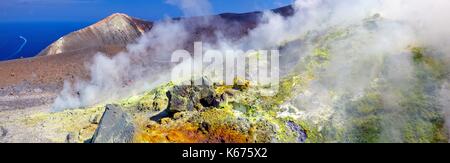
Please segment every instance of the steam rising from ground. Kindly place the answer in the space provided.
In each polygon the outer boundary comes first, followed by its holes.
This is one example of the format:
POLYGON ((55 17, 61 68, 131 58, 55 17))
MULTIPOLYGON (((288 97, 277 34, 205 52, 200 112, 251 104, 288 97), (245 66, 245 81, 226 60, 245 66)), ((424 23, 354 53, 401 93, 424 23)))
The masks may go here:
MULTIPOLYGON (((442 113, 449 106, 444 102, 439 104, 438 100, 443 98, 448 99, 448 88, 442 86, 442 77, 448 79, 449 67, 449 51, 448 46, 450 33, 445 22, 441 17, 445 15, 450 15, 450 2, 441 0, 429 1, 425 2, 420 0, 406 1, 349 0, 345 1, 313 1, 297 1, 296 6, 299 12, 293 18, 282 21, 289 27, 281 26, 282 31, 271 31, 266 29, 265 33, 278 33, 290 30, 289 34, 300 35, 307 33, 320 37, 335 32, 342 32, 344 36, 332 39, 306 42, 308 48, 304 49, 305 56, 312 54, 314 49, 325 48, 331 56, 326 68, 316 73, 317 79, 302 93, 294 100, 286 104, 286 115, 312 121, 317 124, 324 123, 323 127, 332 126, 343 131, 327 131, 330 137, 338 139, 344 137, 343 141, 362 141, 352 137, 355 129, 360 132, 358 136, 364 135, 364 132, 372 132, 378 136, 375 140, 368 141, 404 142, 405 136, 405 127, 419 133, 423 128, 427 132, 435 128, 433 120, 438 122, 439 116, 425 117, 421 112, 428 114, 442 113), (424 66, 420 60, 428 56, 432 62, 440 62, 443 67, 435 69, 424 66), (411 47, 426 47, 422 54, 415 54, 411 52, 411 47), (292 24, 299 23, 300 30, 289 28, 292 24), (437 72, 441 77, 432 76, 437 72), (287 111, 293 108, 294 113, 287 111), (419 59, 412 56, 420 55, 419 59), (412 124, 412 128, 407 126, 412 124)), ((269 18, 269 23, 279 25, 280 18, 269 18)), ((427 134, 420 135, 407 141, 418 141, 427 134)), ((276 35, 274 40, 284 40, 276 35)), ((289 36, 280 36, 285 38, 289 36)))
MULTIPOLYGON (((431 124, 428 119, 414 115, 406 115, 401 109, 414 105, 404 102, 412 99, 405 99, 409 91, 423 93, 420 103, 430 103, 430 105, 418 105, 427 109, 436 107, 438 112, 445 112, 448 120, 448 104, 449 87, 444 85, 441 80, 448 80, 450 53, 450 30, 447 18, 450 14, 450 1, 444 0, 332 0, 297 0, 294 5, 295 14, 287 18, 271 12, 266 12, 259 25, 246 36, 236 41, 223 37, 216 43, 206 43, 205 48, 214 48, 223 51, 241 49, 267 49, 276 48, 300 40, 296 46, 287 46, 280 56, 289 58, 280 64, 292 65, 292 69, 285 69, 283 74, 296 73, 293 69, 295 64, 289 63, 293 60, 300 60, 312 55, 319 48, 326 49, 330 55, 327 66, 319 71, 315 71, 316 77, 305 90, 299 91, 294 99, 287 102, 285 107, 295 111, 285 111, 279 116, 290 116, 311 121, 318 124, 329 122, 336 126, 355 128, 344 123, 354 112, 342 111, 341 108, 348 108, 347 104, 362 101, 373 93, 389 115, 378 122, 384 127, 378 133, 381 137, 380 141, 402 141, 400 130, 411 119, 424 121, 425 126, 431 124), (417 71, 423 71, 415 62, 411 51, 412 47, 425 47, 424 55, 445 63, 443 68, 443 77, 418 77, 417 71), (328 39, 319 39, 331 33, 340 33, 335 37, 328 39)), ((155 85, 170 80, 164 72, 170 71, 168 67, 155 67, 152 63, 160 61, 165 62, 174 50, 186 44, 188 35, 184 26, 176 22, 168 22, 157 24, 153 30, 141 38, 139 42, 128 47, 128 52, 124 52, 110 59, 100 54, 95 58, 91 67, 91 81, 79 82, 74 85, 66 84, 63 91, 54 104, 56 109, 72 108, 87 106, 137 93, 150 88, 155 85)), ((197 6, 188 1, 169 0, 168 2, 178 4, 188 16, 202 15, 212 9, 207 1, 200 1, 203 5, 197 6)), ((343 141, 354 141, 348 138, 343 141)), ((221 36, 220 32, 216 35, 221 36)))
POLYGON ((122 98, 140 93, 146 90, 153 88, 159 84, 170 81, 170 76, 168 76, 170 64, 170 54, 177 48, 183 46, 187 36, 183 26, 169 20, 154 26, 151 32, 147 33, 139 39, 138 43, 129 45, 126 51, 122 52, 111 58, 108 57, 101 53, 97 53, 89 67, 91 80, 87 81, 80 80, 75 83, 66 82, 60 96, 59 95, 52 107, 56 111, 69 108, 73 108, 84 107, 122 98))

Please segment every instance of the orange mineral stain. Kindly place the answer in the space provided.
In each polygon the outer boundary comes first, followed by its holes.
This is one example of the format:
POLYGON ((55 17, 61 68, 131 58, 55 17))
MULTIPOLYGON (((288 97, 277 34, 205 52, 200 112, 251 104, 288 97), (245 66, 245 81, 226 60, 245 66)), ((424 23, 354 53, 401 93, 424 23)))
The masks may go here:
POLYGON ((199 125, 194 124, 190 123, 183 123, 173 126, 169 126, 155 125, 146 127, 146 129, 138 132, 135 136, 135 142, 140 143, 161 143, 159 142, 168 143, 244 143, 248 142, 248 138, 247 134, 242 133, 226 126, 214 126, 206 133, 200 130, 199 125))

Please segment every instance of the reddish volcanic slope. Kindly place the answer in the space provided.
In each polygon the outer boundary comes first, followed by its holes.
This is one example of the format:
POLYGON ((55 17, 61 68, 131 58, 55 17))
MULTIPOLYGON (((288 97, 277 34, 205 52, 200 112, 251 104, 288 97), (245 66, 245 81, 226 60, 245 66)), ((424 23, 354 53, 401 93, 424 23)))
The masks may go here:
POLYGON ((152 22, 148 22, 130 17, 124 14, 120 14, 116 13, 88 27, 75 32, 69 34, 61 38, 49 46, 41 52, 38 56, 54 55, 63 53, 81 51, 88 52, 89 50, 94 51, 98 51, 98 49, 106 46, 111 47, 119 47, 123 48, 128 44, 134 42, 138 38, 144 33, 152 28, 153 24, 152 22))

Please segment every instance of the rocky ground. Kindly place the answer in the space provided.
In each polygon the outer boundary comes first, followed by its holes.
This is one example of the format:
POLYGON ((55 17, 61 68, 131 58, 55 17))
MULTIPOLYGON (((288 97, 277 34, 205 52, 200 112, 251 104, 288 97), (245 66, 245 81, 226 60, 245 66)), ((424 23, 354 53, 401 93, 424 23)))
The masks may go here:
POLYGON ((112 105, 100 105, 95 107, 72 110, 56 113, 46 113, 44 107, 38 107, 34 113, 26 112, 20 114, 16 111, 2 111, 2 132, 7 134, 1 138, 2 142, 94 142, 98 143, 113 142, 119 143, 123 142, 154 143, 169 142, 182 143, 195 142, 200 143, 213 142, 217 143, 286 142, 308 142, 308 129, 304 128, 299 122, 293 119, 277 117, 276 113, 266 109, 272 104, 268 102, 260 101, 260 97, 253 88, 246 85, 223 86, 219 85, 209 86, 176 86, 169 83, 139 96, 129 98, 112 105))

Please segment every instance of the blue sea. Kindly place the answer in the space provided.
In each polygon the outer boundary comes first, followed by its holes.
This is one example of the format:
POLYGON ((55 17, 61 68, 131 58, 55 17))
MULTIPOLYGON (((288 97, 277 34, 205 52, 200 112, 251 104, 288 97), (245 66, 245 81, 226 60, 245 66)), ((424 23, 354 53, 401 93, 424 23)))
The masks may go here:
POLYGON ((83 28, 93 23, 91 22, 82 22, 84 23, 76 22, 0 22, 0 61, 9 60, 20 58, 32 57, 36 55, 42 50, 55 41, 61 37, 72 32, 83 28))

